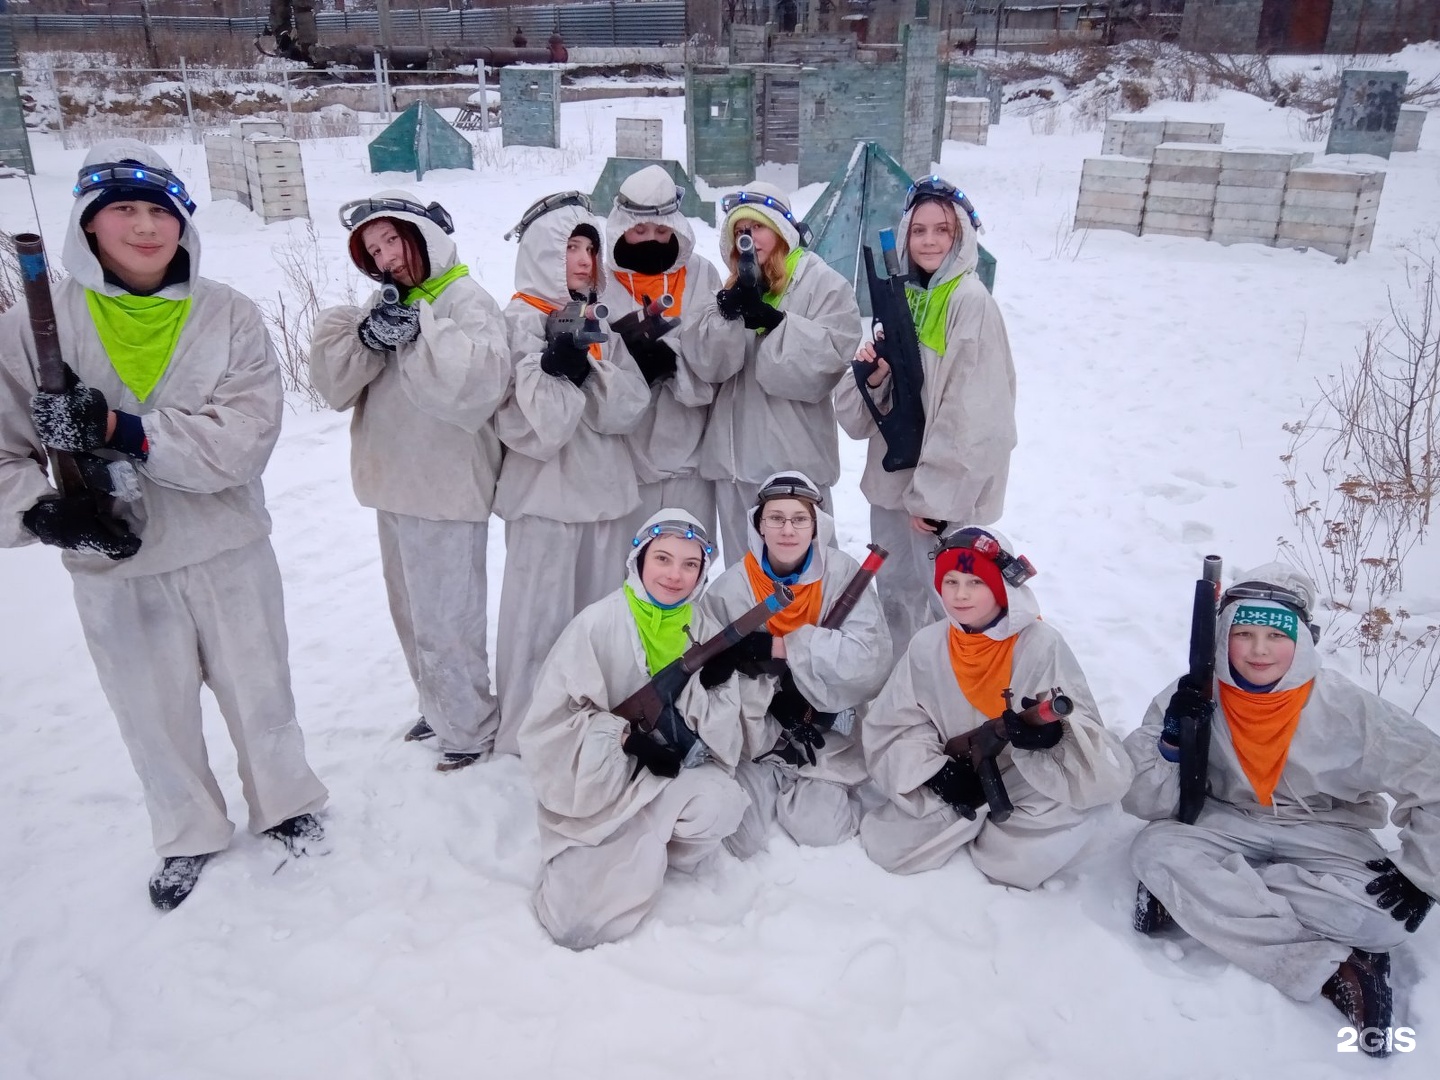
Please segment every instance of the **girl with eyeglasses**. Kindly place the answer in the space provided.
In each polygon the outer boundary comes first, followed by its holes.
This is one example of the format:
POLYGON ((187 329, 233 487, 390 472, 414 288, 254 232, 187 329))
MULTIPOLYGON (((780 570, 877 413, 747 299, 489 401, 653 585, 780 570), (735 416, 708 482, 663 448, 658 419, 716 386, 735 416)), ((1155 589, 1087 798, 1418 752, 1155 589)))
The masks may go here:
POLYGON ((377 290, 362 308, 342 305, 319 312, 311 342, 311 383, 334 410, 351 412, 351 473, 357 500, 376 511, 382 570, 393 621, 422 713, 406 733, 407 742, 434 739, 441 753, 438 771, 461 769, 490 754, 498 725, 498 709, 491 689, 486 637, 488 523, 502 454, 493 416, 510 386, 511 362, 500 308, 459 259, 448 214, 436 203, 426 207, 406 191, 392 189, 342 207, 351 261, 369 280, 392 282, 399 295, 389 301, 377 290))
POLYGON ((695 603, 702 591, 714 551, 699 521, 681 509, 667 508, 650 517, 631 539, 623 586, 586 608, 566 626, 538 674, 532 703, 519 729, 520 754, 538 799, 542 866, 534 903, 539 920, 556 943, 578 951, 631 934, 657 901, 667 870, 693 871, 739 825, 749 800, 732 776, 743 749, 742 717, 763 708, 755 682, 732 676, 708 685, 678 669, 656 687, 666 706, 654 733, 642 732, 612 711, 680 657, 692 643, 714 636, 723 627, 695 603))
POLYGON ((720 229, 720 251, 730 273, 724 288, 702 305, 696 330, 697 353, 691 363, 703 379, 719 385, 701 448, 701 474, 713 483, 726 565, 738 563, 747 552, 747 520, 763 480, 779 467, 799 468, 812 478, 825 498, 840 475, 838 436, 831 394, 846 371, 862 336, 859 311, 852 285, 817 256, 803 249, 809 228, 796 219, 783 192, 769 183, 753 182, 721 202, 726 215, 720 229), (763 280, 753 287, 741 278, 737 239, 743 233, 752 241, 763 280))
POLYGON ((653 164, 634 173, 621 184, 607 221, 609 286, 604 294, 612 329, 620 335, 650 387, 651 405, 637 428, 627 438, 639 485, 640 503, 630 517, 634 527, 664 505, 689 508, 713 536, 715 528, 714 486, 699 473, 700 444, 716 387, 698 374, 694 359, 702 350, 696 334, 699 309, 720 287, 720 277, 710 262, 696 252, 692 228, 680 208, 684 192, 664 168, 653 164), (662 311, 647 317, 640 306, 647 302, 656 307, 667 294, 673 302, 662 311))
POLYGON ((506 522, 506 558, 500 606, 497 669, 501 719, 496 751, 517 754, 516 733, 529 705, 536 673, 556 640, 576 613, 608 594, 631 546, 630 516, 640 502, 636 471, 626 441, 650 407, 651 391, 620 335, 610 333, 596 310, 587 321, 579 309, 594 304, 609 284, 601 262, 601 223, 590 211, 588 196, 568 191, 536 201, 511 233, 519 235, 514 295, 504 311, 515 378, 495 420, 505 450, 494 509, 506 522))
POLYGON ((743 759, 735 775, 752 800, 739 829, 724 843, 735 856, 746 859, 763 848, 776 825, 798 843, 815 847, 842 843, 857 833, 861 808, 857 790, 866 778, 855 715, 881 688, 893 662, 889 636, 874 588, 868 586, 840 628, 820 626, 860 567, 854 559, 831 544, 835 525, 815 484, 800 471, 788 470, 766 478, 749 519, 749 549, 741 562, 726 569, 707 593, 701 606, 721 625, 733 620, 785 583, 796 596, 792 603, 702 671, 702 682, 737 671, 767 688, 759 713, 748 719, 743 759))
POLYGON ((1000 532, 969 526, 947 536, 932 565, 932 585, 947 615, 916 633, 864 718, 861 739, 870 778, 888 801, 868 813, 859 827, 862 846, 873 861, 892 873, 909 874, 936 869, 966 850, 976 868, 995 883, 1033 890, 1072 862, 1115 813, 1106 809, 1124 796, 1135 773, 1118 737, 1106 728, 1078 661, 1053 622, 1041 620, 1036 598, 1026 582, 1035 571, 1000 532), (1030 709, 1055 691, 1056 703, 1030 709))
POLYGON ((63 393, 37 393, 35 344, 24 304, 0 318, 0 547, 38 542, 61 548, 89 651, 145 794, 155 848, 162 861, 148 882, 152 904, 166 911, 185 901, 210 857, 227 847, 234 830, 209 763, 202 731, 201 687, 211 687, 235 747, 251 831, 278 839, 291 854, 315 853, 325 841, 318 813, 328 792, 307 764, 291 688, 281 582, 260 478, 278 437, 284 405, 280 365, 259 310, 247 297, 200 275, 200 240, 184 185, 151 147, 120 139, 91 148, 80 173, 62 258, 70 276, 53 287, 55 322, 69 382, 63 393), (49 450, 69 455, 79 474, 58 491, 43 465, 49 450))
POLYGON ((891 472, 882 467, 887 445, 863 395, 868 395, 881 413, 892 408, 890 366, 867 341, 856 354, 855 372, 840 383, 835 399, 839 423, 852 438, 869 441, 861 489, 871 506, 871 538, 893 554, 877 584, 896 649, 902 651, 916 631, 945 614, 930 583, 930 551, 946 523, 990 524, 1001 518, 1011 452, 1016 443, 1014 366, 1001 310, 976 274, 979 219, 963 192, 935 176, 912 185, 897 231, 901 270, 911 277, 905 289, 920 346, 924 433, 917 466, 891 472))

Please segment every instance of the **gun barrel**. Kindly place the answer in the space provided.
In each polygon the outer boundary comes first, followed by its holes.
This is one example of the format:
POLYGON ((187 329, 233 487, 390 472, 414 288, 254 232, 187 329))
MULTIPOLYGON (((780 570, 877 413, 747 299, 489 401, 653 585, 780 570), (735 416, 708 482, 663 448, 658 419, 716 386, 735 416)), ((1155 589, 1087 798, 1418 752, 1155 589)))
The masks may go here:
POLYGON ((646 306, 646 315, 656 316, 663 315, 665 311, 674 306, 675 300, 672 294, 664 293, 656 300, 652 301, 646 306))
POLYGON ((601 303, 595 303, 584 306, 581 310, 581 317, 588 321, 597 321, 607 319, 609 315, 609 310, 608 305, 601 303))
POLYGON ((882 257, 887 273, 891 277, 897 277, 900 272, 899 262, 895 236, 893 230, 880 230, 880 237, 882 252, 882 257))
POLYGON ((1069 715, 1074 711, 1073 700, 1064 694, 1057 694, 1052 697, 1040 701, 1018 714, 1021 721, 1035 726, 1050 723, 1069 715))
POLYGON ((747 233, 741 233, 736 239, 736 250, 742 255, 753 254, 755 250, 755 244, 753 238, 747 233))

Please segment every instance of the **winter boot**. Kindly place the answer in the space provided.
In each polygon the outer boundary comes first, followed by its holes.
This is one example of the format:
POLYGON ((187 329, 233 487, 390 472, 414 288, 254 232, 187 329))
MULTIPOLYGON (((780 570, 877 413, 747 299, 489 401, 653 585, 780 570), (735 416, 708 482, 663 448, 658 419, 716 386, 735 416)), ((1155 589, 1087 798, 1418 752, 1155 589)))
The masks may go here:
POLYGON ((1364 1035, 1367 1029, 1389 1030, 1393 1016, 1392 992, 1388 982, 1389 953, 1371 953, 1355 949, 1322 987, 1321 994, 1333 1003, 1362 1034, 1361 1049, 1370 1056, 1385 1057, 1390 1053, 1383 1042, 1376 1048, 1368 1045, 1364 1035))
POLYGON ((183 902, 193 889, 203 867, 210 857, 209 853, 199 855, 166 857, 149 879, 149 893, 153 906, 162 911, 169 911, 183 902))
POLYGON ((484 755, 479 752, 445 752, 441 760, 436 766, 436 771, 443 772, 451 772, 465 768, 481 760, 484 755))
POLYGON ((404 735, 404 741, 422 741, 430 739, 436 734, 425 718, 422 715, 404 735))
POLYGON ((1144 884, 1140 883, 1137 889, 1132 924, 1136 931, 1144 934, 1151 935, 1167 930, 1174 925, 1174 919, 1163 905, 1148 889, 1144 884))
POLYGON ((285 820, 270 829, 265 830, 265 834, 278 840, 285 846, 290 855, 295 856, 329 854, 329 849, 323 828, 313 814, 306 813, 285 820))

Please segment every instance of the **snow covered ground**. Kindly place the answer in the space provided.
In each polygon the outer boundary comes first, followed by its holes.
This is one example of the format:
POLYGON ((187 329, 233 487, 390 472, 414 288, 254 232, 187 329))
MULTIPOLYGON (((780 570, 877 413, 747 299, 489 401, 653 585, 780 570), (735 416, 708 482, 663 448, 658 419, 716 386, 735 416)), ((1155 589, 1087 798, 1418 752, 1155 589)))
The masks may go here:
MULTIPOLYGON (((630 941, 575 955, 550 944, 528 906, 539 857, 531 795, 515 758, 438 776, 433 750, 399 741, 416 708, 385 606, 372 514, 356 505, 349 486, 347 418, 295 407, 265 477, 288 598, 293 677, 312 763, 331 789, 329 857, 283 863, 278 845, 240 833, 180 910, 159 916, 144 893, 154 859, 139 787, 97 686, 57 554, 38 546, 0 553, 5 619, 0 719, 0 1078, 391 1078, 952 1077, 1021 1078, 1434 1076, 1440 1039, 1440 915, 1395 960, 1396 1020, 1415 1029, 1416 1050, 1383 1064, 1336 1051, 1342 1019, 1327 1001, 1298 1006, 1182 936, 1147 941, 1128 928, 1133 887, 1123 853, 1137 824, 1120 818, 1084 862, 1031 895, 987 884, 963 857, 934 874, 898 879, 871 865, 854 842, 832 850, 800 849, 782 838, 747 865, 725 857, 692 878, 673 874, 657 911, 630 941)), ((1405 286, 1406 247, 1434 253, 1440 230, 1440 117, 1432 116, 1419 153, 1362 162, 1388 170, 1373 251, 1344 266, 1321 254, 1106 232, 1069 233, 1082 159, 1099 152, 1099 131, 1042 134, 1011 114, 983 147, 946 143, 940 171, 964 184, 984 219, 1020 380, 1020 437, 1003 526, 1036 564, 1042 610, 1075 647, 1108 721, 1123 733, 1184 661, 1191 583, 1207 551, 1236 569, 1271 559, 1289 527, 1279 459, 1320 378, 1337 370, 1405 286)), ((513 247, 499 238, 541 192, 592 186, 612 145, 615 116, 663 117, 667 153, 684 160, 681 101, 650 98, 564 105, 565 151, 498 150, 498 131, 475 172, 431 172, 423 182, 369 174, 362 138, 304 144, 310 207, 339 292, 344 274, 339 203, 400 184, 452 210, 463 258, 502 303, 512 290, 513 247)), ((282 287, 272 250, 306 236, 303 222, 265 227, 235 203, 209 204, 202 148, 178 141, 164 148, 199 200, 204 272, 265 300, 282 287)), ((1294 114, 1232 92, 1202 103, 1157 105, 1151 112, 1226 122, 1226 144, 1307 148, 1294 114)), ((79 153, 38 136, 35 193, 48 243, 59 252, 79 153)), ((842 441, 846 473, 836 492, 841 544, 856 553, 868 539, 859 447, 842 441)), ((233 811, 244 821, 232 749, 208 700, 211 758, 233 811)), ((24 181, 0 180, 0 228, 33 227, 24 181)), ((1440 617, 1440 574, 1420 570, 1408 586, 1416 615, 1440 617)), ((504 548, 497 521, 491 558, 491 646, 504 548)), ((1440 728, 1440 700, 1430 697, 1420 715, 1440 728)), ((697 225, 702 251, 715 252, 715 229, 697 225)), ((801 210, 820 194, 818 185, 796 195, 801 210)), ((1440 49, 1417 54, 1440 69, 1440 49)))

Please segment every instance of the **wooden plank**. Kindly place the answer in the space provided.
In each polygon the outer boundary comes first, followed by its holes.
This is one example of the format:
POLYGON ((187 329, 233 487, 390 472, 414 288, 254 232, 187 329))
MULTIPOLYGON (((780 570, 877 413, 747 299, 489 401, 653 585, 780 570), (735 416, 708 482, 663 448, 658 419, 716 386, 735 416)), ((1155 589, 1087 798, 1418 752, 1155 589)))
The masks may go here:
POLYGON ((1354 192, 1380 189, 1383 185, 1384 172, 1365 172, 1358 170, 1345 170, 1315 166, 1306 166, 1291 170, 1287 181, 1287 190, 1347 191, 1354 192))
POLYGON ((1148 186, 1145 180, 1127 177, 1107 176, 1082 176, 1080 190, 1082 194, 1091 191, 1114 194, 1125 194, 1143 197, 1148 186))
POLYGON ((1222 164, 1224 151, 1218 147, 1191 143, 1162 143, 1155 148, 1153 159, 1155 165, 1205 166, 1219 168, 1222 164))
POLYGON ((1157 164, 1153 166, 1151 173, 1151 183, 1159 181, 1195 185, 1207 185, 1212 188, 1218 183, 1222 171, 1217 167, 1157 164))
POLYGON ((1213 219, 1217 224, 1222 221, 1237 222, 1268 222, 1273 226, 1278 224, 1280 217, 1279 207, 1255 206, 1250 204, 1234 203, 1221 204, 1216 203, 1213 219))
POLYGON ((1243 204, 1274 207, 1278 211, 1284 200, 1284 189, 1231 186, 1222 185, 1216 188, 1215 199, 1217 208, 1223 204, 1243 204))
POLYGON ((1283 171, 1238 170, 1221 169, 1219 180, 1220 186, 1272 189, 1282 192, 1286 185, 1288 173, 1283 171))
POLYGON ((1212 185, 1152 180, 1148 188, 1149 197, 1160 197, 1198 200, 1214 204, 1216 192, 1216 187, 1212 185))
POLYGON ((1082 208, 1111 208, 1132 213, 1138 222, 1143 212, 1144 198, 1128 195, 1083 191, 1080 196, 1077 205, 1082 208))
POLYGON ((1102 207, 1077 207, 1075 218, 1077 225, 1081 220, 1100 221, 1112 224, 1132 225, 1138 230, 1141 223, 1140 215, 1125 209, 1102 207))
POLYGON ((1149 177, 1151 169, 1151 161, 1144 159, 1120 156, 1107 156, 1085 159, 1082 166, 1082 177, 1092 176, 1109 176, 1124 177, 1143 180, 1149 177))

